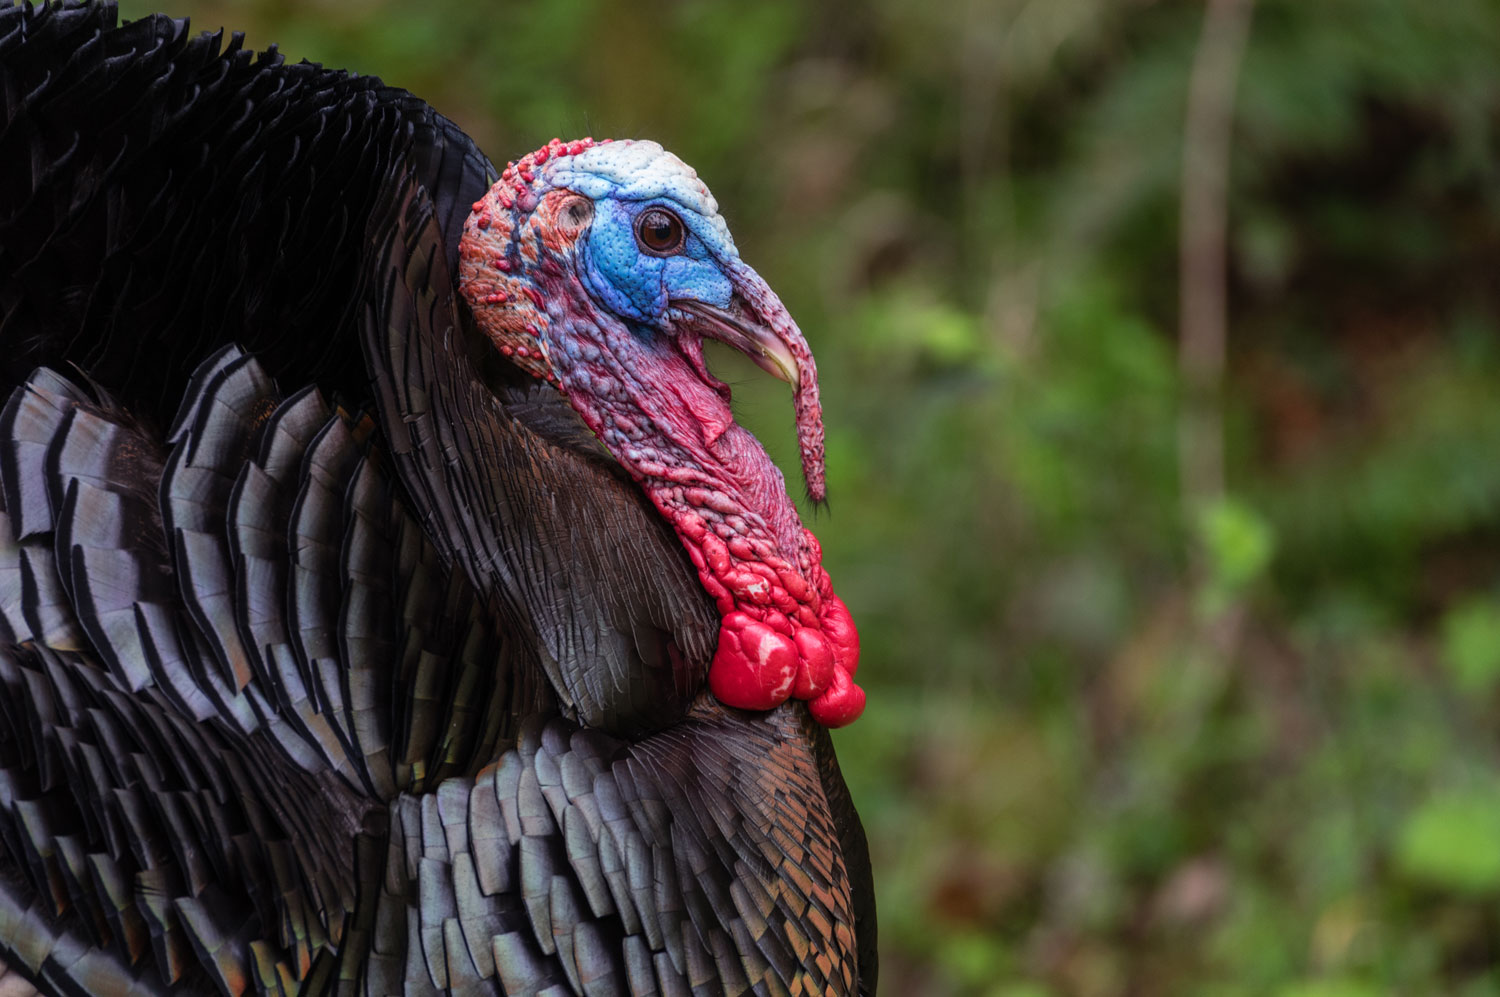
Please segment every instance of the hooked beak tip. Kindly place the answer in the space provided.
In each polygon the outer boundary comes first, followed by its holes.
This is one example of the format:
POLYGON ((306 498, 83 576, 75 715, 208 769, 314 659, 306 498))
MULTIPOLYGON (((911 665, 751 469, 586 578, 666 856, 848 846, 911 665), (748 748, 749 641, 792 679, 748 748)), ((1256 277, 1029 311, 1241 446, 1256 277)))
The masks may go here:
POLYGON ((801 387, 801 375, 795 358, 780 340, 773 340, 774 347, 764 353, 765 357, 775 369, 763 365, 769 372, 790 384, 795 392, 801 387))

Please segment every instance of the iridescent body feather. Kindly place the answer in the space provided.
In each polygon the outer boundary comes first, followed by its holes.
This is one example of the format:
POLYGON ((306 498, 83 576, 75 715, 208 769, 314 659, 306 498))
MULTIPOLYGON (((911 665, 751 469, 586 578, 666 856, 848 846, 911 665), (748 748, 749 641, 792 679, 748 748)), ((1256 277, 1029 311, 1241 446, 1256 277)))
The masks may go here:
POLYGON ((869 993, 875 989, 874 915, 865 842, 822 723, 853 715, 825 698, 856 660, 817 552, 758 445, 734 423, 695 346, 699 335, 766 337, 761 361, 794 381, 809 490, 820 493, 821 443, 812 360, 773 294, 740 262, 711 198, 686 168, 649 143, 548 145, 501 175, 455 126, 408 93, 310 64, 291 65, 160 16, 118 27, 111 5, 0 9, 0 556, 0 991, 22 980, 46 993, 476 994, 869 993), (726 633, 757 649, 755 625, 784 637, 772 609, 792 627, 794 681, 757 712, 731 708, 724 675, 761 694, 764 674, 725 658, 726 633), (691 234, 679 253, 633 260, 623 232, 667 246, 668 225, 640 225, 649 209, 670 207, 691 234), (735 574, 770 566, 787 600, 756 601, 775 588, 735 574), (459 293, 461 264, 480 264, 489 284, 459 293), (815 629, 841 667, 819 680, 815 629), (467 233, 509 240, 484 260, 467 233))

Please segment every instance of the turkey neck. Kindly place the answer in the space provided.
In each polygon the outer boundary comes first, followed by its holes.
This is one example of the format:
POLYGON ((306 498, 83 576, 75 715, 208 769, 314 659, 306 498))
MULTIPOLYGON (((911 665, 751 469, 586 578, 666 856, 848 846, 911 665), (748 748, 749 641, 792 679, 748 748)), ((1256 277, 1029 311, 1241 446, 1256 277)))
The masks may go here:
POLYGON ((722 615, 736 610, 741 601, 771 608, 803 626, 816 626, 827 581, 816 546, 787 494, 784 477, 754 436, 734 421, 726 387, 706 373, 698 334, 685 330, 676 336, 633 328, 610 316, 596 314, 573 281, 542 279, 543 300, 547 301, 549 362, 571 404, 677 531, 722 615), (787 596, 776 601, 775 588, 787 596))
POLYGON ((570 403, 673 526, 722 616, 719 644, 709 674, 711 690, 728 706, 767 710, 792 697, 809 700, 814 718, 833 727, 852 721, 863 708, 863 693, 851 682, 858 658, 858 637, 845 605, 832 591, 816 539, 803 527, 779 471, 756 439, 733 420, 728 388, 709 373, 703 362, 701 336, 689 327, 665 332, 635 327, 595 308, 580 283, 561 267, 544 266, 534 274, 547 323, 539 332, 551 371, 570 403))

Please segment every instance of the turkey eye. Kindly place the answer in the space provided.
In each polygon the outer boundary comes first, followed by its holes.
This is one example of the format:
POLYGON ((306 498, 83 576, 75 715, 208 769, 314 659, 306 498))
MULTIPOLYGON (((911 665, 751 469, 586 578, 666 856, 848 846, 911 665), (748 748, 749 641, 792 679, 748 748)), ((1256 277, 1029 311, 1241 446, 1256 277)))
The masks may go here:
POLYGON ((649 252, 660 255, 666 255, 674 252, 681 247, 684 235, 682 222, 674 214, 662 209, 652 209, 643 213, 637 223, 636 230, 639 243, 649 252))

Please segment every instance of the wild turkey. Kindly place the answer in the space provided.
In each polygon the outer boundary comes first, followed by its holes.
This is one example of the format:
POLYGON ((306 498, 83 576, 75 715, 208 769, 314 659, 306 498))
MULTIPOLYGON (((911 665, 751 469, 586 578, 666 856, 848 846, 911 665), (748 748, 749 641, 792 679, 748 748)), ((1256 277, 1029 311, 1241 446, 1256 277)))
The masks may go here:
POLYGON ((22 976, 48 993, 854 994, 875 992, 875 924, 867 850, 825 728, 857 715, 856 638, 771 463, 728 413, 728 390, 702 366, 701 335, 725 339, 793 382, 808 488, 821 497, 821 429, 813 361, 779 301, 738 256, 711 197, 688 168, 652 143, 551 142, 499 174, 457 127, 407 92, 207 35, 163 15, 118 26, 110 3, 0 9, 0 414, 0 963, 0 993, 22 976))

